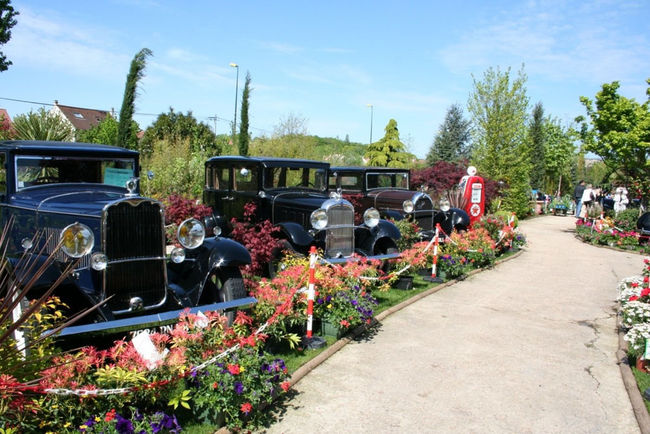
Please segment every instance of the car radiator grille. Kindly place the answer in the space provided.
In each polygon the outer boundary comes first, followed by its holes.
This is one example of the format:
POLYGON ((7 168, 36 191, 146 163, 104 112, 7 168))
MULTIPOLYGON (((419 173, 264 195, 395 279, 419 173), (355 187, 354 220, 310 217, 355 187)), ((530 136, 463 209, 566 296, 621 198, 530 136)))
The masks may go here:
POLYGON ((327 212, 328 218, 328 228, 326 234, 326 249, 325 254, 329 257, 339 257, 350 256, 354 251, 354 208, 345 203, 341 203, 330 207, 327 212))
POLYGON ((428 231, 434 229, 434 220, 433 203, 430 198, 426 197, 420 197, 414 205, 414 214, 415 220, 421 230, 428 231))
POLYGON ((107 256, 109 262, 104 275, 104 289, 106 297, 112 297, 108 304, 115 313, 128 310, 130 301, 134 296, 142 299, 144 308, 160 305, 166 300, 166 269, 164 249, 164 236, 163 215, 160 204, 156 202, 139 199, 122 201, 110 206, 104 213, 104 223, 103 249, 107 256))

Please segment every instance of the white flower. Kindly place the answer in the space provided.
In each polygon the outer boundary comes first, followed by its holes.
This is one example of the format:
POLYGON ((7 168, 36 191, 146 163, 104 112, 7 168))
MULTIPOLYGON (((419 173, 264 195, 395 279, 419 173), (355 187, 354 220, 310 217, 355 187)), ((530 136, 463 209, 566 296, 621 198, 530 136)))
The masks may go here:
POLYGON ((640 350, 645 347, 645 343, 646 339, 650 338, 650 323, 639 323, 641 324, 636 324, 628 331, 624 337, 624 340, 628 342, 631 348, 635 350, 640 350))
POLYGON ((639 296, 642 289, 643 276, 633 276, 622 279, 618 286, 619 295, 617 299, 623 304, 627 303, 630 297, 634 295, 639 296), (631 286, 634 284, 638 285, 635 287, 631 286))
POLYGON ((623 304, 621 311, 622 315, 622 325, 625 329, 631 327, 635 324, 646 323, 650 323, 650 304, 638 301, 631 301, 623 304))

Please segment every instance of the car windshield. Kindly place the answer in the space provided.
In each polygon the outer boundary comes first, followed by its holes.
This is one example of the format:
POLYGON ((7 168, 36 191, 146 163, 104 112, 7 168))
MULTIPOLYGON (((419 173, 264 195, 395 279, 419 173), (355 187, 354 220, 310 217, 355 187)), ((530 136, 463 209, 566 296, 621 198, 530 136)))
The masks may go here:
POLYGON ((93 183, 124 187, 127 180, 135 176, 135 168, 136 164, 134 159, 115 159, 64 157, 22 156, 16 158, 16 189, 19 190, 37 185, 65 183, 93 183))
POLYGON ((339 188, 345 191, 361 191, 363 183, 362 182, 363 178, 362 174, 339 172, 335 172, 330 175, 329 180, 329 185, 330 189, 335 190, 339 188))
POLYGON ((264 173, 264 189, 303 189, 319 191, 325 191, 327 186, 326 183, 327 180, 325 168, 304 167, 267 167, 264 173))
POLYGON ((367 173, 367 189, 384 188, 398 188, 409 189, 409 174, 404 172, 398 172, 394 173, 386 172, 381 173, 367 173))

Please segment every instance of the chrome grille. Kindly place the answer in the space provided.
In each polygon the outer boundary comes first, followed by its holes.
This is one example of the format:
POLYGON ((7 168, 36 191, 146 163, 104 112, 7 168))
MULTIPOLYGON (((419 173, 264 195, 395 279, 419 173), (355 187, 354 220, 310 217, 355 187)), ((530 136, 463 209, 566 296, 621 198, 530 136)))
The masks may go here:
POLYGON ((413 212, 415 220, 421 230, 429 231, 435 228, 434 221, 433 202, 428 195, 421 195, 416 201, 414 205, 414 212, 413 212))
MULTIPOLYGON (((45 252, 49 255, 54 255, 55 260, 61 262, 73 261, 73 259, 67 256, 60 248, 58 249, 59 240, 62 229, 48 228, 44 228, 42 236, 45 244, 45 252)), ((90 261, 91 253, 80 258, 75 268, 77 270, 85 269, 90 267, 90 261)))
POLYGON ((328 228, 326 231, 326 250, 325 252, 328 257, 344 257, 352 255, 354 251, 354 208, 347 202, 341 202, 331 206, 327 209, 328 223, 328 228))
POLYGON ((162 208, 158 202, 140 199, 129 199, 113 204, 105 210, 103 218, 103 233, 102 248, 108 258, 108 265, 104 273, 104 292, 106 297, 112 297, 108 303, 112 310, 118 313, 128 311, 130 298, 139 297, 143 300, 144 309, 154 307, 164 303, 166 295, 166 271, 164 245, 165 239, 162 208))

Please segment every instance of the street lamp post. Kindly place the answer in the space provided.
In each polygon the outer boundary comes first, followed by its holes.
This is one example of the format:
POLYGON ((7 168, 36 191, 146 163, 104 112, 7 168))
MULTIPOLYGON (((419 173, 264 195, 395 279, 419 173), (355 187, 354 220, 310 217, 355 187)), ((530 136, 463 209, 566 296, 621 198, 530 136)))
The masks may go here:
POLYGON ((372 144, 372 139, 373 121, 373 108, 374 108, 372 104, 367 104, 367 105, 370 109, 371 114, 370 119, 370 139, 369 144, 372 144))
POLYGON ((232 67, 236 68, 236 87, 235 102, 234 115, 233 130, 232 128, 233 141, 234 143, 236 132, 237 112, 238 90, 238 81, 239 65, 231 62, 229 65, 232 67))

